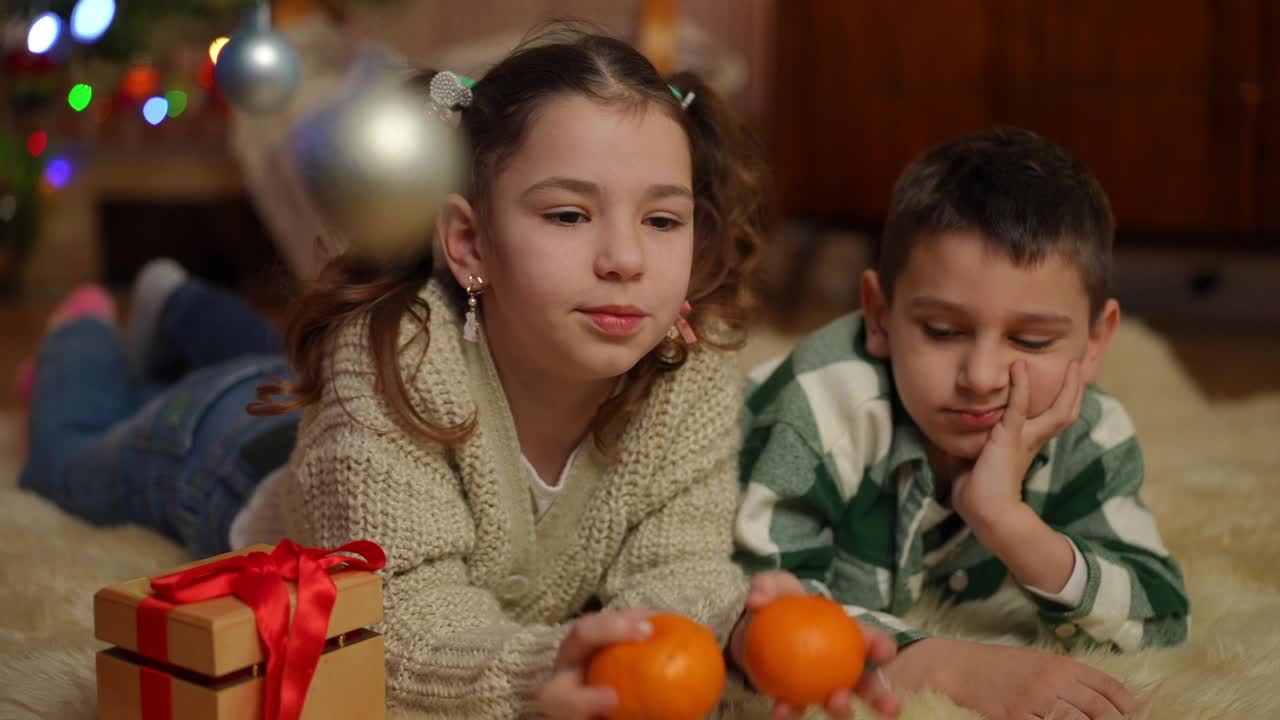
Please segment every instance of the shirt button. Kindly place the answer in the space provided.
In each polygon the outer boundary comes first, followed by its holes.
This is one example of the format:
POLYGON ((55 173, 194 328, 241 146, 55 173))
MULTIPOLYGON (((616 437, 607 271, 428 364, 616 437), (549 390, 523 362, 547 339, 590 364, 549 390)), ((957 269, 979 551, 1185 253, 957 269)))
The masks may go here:
POLYGON ((968 587, 969 579, 965 570, 957 570, 948 578, 948 585, 952 591, 958 593, 962 592, 968 587))
POLYGON ((498 594, 502 599, 513 600, 521 597, 529 590, 529 579, 521 575, 511 575, 501 582, 498 589, 498 594))
POLYGON ((1077 631, 1076 625, 1069 623, 1059 625, 1055 629, 1055 634, 1060 638, 1065 640, 1074 636, 1077 631))

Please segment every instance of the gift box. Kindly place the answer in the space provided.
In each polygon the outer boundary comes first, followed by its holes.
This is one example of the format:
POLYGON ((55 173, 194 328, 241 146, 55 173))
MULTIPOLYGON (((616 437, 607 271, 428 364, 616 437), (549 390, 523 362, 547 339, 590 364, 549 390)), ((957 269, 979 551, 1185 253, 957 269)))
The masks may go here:
POLYGON ((373 571, 385 566, 385 557, 378 545, 363 540, 332 550, 308 549, 286 540, 275 548, 259 545, 193 563, 153 578, 143 578, 107 586, 94 595, 95 637, 114 646, 97 654, 99 720, 224 720, 314 720, 385 717, 385 679, 383 638, 366 627, 382 620, 382 581, 373 571))

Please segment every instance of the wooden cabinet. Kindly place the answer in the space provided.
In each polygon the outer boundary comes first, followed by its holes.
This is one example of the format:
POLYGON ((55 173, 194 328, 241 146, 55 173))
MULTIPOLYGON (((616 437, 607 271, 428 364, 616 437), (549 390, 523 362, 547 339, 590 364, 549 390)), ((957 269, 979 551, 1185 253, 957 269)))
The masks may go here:
POLYGON ((1258 0, 1258 36, 1261 40, 1258 50, 1258 84, 1249 90, 1257 106, 1258 147, 1255 158, 1259 178, 1257 196, 1260 230, 1273 233, 1280 231, 1280 4, 1263 0, 1258 0))
POLYGON ((1110 195, 1122 232, 1177 243, 1202 240, 1249 248, 1270 247, 1266 233, 1280 228, 1280 109, 1276 108, 1280 85, 1280 4, 1262 0, 790 0, 777 4, 772 116, 768 136, 783 210, 791 215, 870 225, 883 219, 893 184, 903 167, 923 150, 953 136, 998 124, 1026 127, 1063 144, 1092 167, 1110 195))

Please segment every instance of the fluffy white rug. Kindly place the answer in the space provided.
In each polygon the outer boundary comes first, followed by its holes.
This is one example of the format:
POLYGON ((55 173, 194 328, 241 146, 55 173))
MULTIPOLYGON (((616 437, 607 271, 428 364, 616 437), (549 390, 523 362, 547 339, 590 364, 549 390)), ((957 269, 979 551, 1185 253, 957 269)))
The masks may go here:
MULTIPOLYGON (((1209 403, 1177 364, 1167 344, 1139 323, 1123 323, 1106 362, 1101 385, 1125 402, 1137 424, 1147 460, 1148 478, 1144 497, 1157 515, 1164 538, 1186 571, 1193 611, 1191 640, 1181 648, 1123 656, 1095 653, 1079 657, 1127 682, 1145 702, 1142 718, 1280 718, 1280 536, 1275 529, 1280 522, 1280 394, 1227 403, 1209 403)), ((152 573, 185 560, 180 547, 139 528, 92 529, 15 486, 21 440, 20 419, 0 415, 0 572, 0 718, 93 718, 95 702, 91 600, 94 591, 110 582, 152 573)), ((985 603, 949 609, 944 618, 929 607, 916 608, 910 619, 934 632, 990 641, 1053 647, 1036 636, 1034 617, 1024 599, 1008 591, 985 603)), ((976 718, 940 696, 924 694, 906 697, 903 719, 976 718)), ((746 353, 753 361, 787 348, 789 338, 759 335, 746 353)))

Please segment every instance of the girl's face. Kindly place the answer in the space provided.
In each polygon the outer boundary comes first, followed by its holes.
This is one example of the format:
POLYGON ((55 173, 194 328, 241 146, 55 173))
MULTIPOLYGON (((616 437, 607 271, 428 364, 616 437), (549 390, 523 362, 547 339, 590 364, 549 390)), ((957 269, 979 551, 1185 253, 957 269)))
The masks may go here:
MULTIPOLYGON (((488 195, 489 209, 475 224, 473 273, 484 277, 486 288, 479 301, 481 322, 499 364, 517 363, 546 377, 570 380, 601 380, 621 375, 658 344, 673 323, 688 291, 694 235, 691 155, 684 130, 656 106, 610 106, 576 95, 547 102, 534 113, 521 146, 498 172, 488 195)), ((466 286, 465 269, 458 280, 466 286)))

